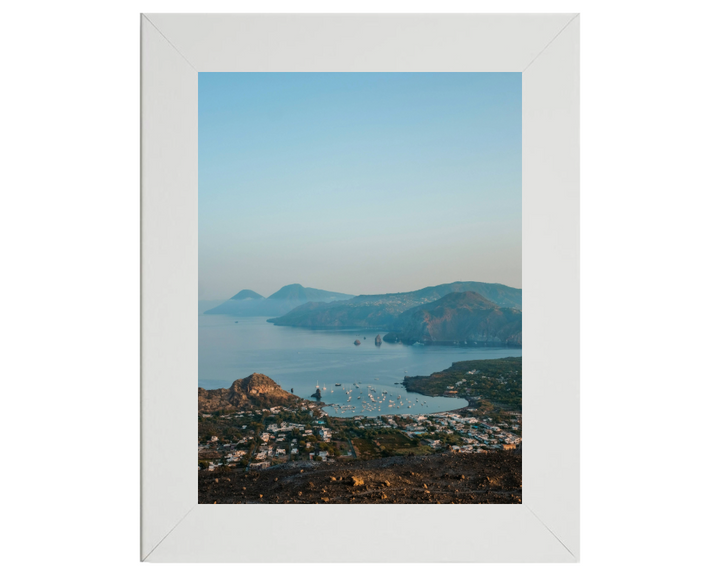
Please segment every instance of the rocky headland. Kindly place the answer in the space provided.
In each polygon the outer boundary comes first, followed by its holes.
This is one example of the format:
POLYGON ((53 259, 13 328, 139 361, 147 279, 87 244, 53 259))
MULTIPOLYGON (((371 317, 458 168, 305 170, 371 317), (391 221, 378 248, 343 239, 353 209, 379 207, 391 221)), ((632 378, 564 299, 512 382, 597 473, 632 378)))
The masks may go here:
POLYGON ((299 402, 300 398, 284 390, 270 378, 262 374, 255 373, 243 379, 238 379, 227 389, 221 389, 207 390, 203 388, 198 388, 198 411, 205 413, 230 411, 240 409, 249 409, 289 405, 299 402))

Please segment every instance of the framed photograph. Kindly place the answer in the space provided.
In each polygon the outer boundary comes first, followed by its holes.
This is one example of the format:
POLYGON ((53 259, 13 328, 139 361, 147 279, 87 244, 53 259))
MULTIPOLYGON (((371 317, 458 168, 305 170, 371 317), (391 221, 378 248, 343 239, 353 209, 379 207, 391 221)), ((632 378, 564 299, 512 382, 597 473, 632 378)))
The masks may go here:
POLYGON ((360 15, 145 14, 141 16, 142 163, 141 560, 155 562, 578 562, 579 550, 579 14, 360 15))

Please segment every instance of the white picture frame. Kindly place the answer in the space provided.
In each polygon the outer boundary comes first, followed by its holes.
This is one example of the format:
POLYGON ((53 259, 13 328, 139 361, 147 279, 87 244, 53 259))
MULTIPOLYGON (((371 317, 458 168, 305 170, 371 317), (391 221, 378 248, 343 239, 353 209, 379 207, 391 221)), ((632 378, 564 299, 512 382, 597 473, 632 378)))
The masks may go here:
POLYGON ((578 562, 579 556, 579 14, 355 15, 143 14, 141 18, 141 185, 142 191, 141 406, 141 560, 153 562, 578 562), (522 175, 523 183, 523 504, 503 505, 198 505, 197 500, 197 444, 198 256, 197 187, 198 165, 198 71, 521 72, 523 79, 522 175), (348 529, 362 546, 313 546, 314 542, 345 542, 348 529), (281 546, 271 535, 280 529, 284 533, 310 536, 284 539, 281 546))

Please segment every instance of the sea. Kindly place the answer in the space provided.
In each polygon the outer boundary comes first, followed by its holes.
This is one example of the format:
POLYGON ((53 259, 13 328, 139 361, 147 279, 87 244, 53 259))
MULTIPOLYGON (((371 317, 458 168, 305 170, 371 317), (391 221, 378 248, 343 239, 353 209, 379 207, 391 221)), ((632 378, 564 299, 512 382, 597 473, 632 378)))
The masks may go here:
POLYGON ((333 416, 342 417, 437 413, 464 407, 468 402, 459 398, 431 397, 407 392, 402 384, 404 376, 428 375, 449 368, 455 361, 500 358, 522 355, 520 348, 409 345, 383 342, 377 347, 374 338, 385 331, 349 329, 312 329, 276 326, 261 317, 241 318, 228 316, 199 314, 199 386, 206 389, 227 388, 235 381, 255 372, 265 374, 286 390, 300 397, 312 400, 311 396, 319 386, 326 413, 333 416))

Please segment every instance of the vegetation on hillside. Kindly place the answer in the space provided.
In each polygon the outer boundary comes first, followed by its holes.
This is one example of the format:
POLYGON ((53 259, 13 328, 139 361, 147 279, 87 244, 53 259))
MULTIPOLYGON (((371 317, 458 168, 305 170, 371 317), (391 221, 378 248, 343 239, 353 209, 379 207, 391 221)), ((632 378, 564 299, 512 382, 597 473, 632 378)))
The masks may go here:
POLYGON ((426 376, 405 377, 403 384, 409 392, 415 392, 430 396, 459 396, 479 403, 484 401, 502 409, 520 411, 522 406, 522 357, 510 357, 509 358, 490 360, 476 360, 456 362, 448 369, 426 376))

